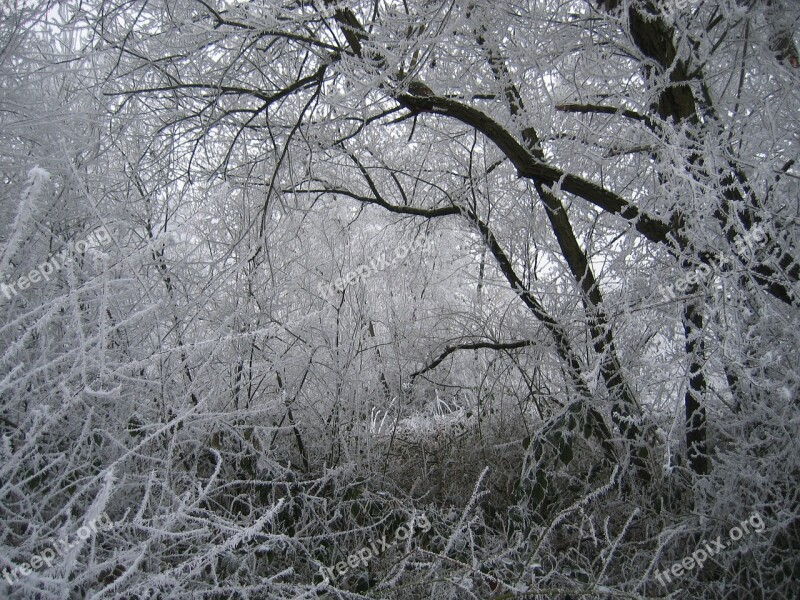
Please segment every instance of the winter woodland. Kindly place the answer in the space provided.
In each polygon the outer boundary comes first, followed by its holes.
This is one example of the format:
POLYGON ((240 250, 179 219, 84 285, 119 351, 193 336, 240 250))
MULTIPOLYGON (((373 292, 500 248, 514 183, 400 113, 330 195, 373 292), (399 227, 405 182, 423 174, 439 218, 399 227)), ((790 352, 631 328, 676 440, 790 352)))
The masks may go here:
POLYGON ((0 597, 16 599, 184 598, 597 599, 621 598, 794 599, 800 595, 800 164, 799 2, 793 0, 44 0, 3 0, 0 14, 0 597))

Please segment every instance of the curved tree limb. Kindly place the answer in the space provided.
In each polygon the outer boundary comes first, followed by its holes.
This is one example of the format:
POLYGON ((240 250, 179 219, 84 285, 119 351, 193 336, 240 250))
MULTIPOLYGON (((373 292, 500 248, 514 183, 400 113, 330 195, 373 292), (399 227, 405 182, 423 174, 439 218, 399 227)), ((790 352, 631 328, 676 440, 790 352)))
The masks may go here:
POLYGON ((464 350, 488 349, 499 350, 507 350, 523 348, 534 344, 535 342, 531 340, 519 340, 508 342, 496 342, 486 341, 465 343, 448 346, 436 358, 421 369, 411 374, 412 381, 417 377, 436 368, 442 362, 451 354, 464 350))

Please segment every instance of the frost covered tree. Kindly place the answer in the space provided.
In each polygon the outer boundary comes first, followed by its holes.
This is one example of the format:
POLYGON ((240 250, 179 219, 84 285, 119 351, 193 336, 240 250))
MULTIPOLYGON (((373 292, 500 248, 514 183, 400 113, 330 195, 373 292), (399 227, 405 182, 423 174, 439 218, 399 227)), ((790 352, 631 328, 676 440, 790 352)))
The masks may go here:
POLYGON ((8 10, 2 29, 3 202, 10 210, 1 257, 3 284, 14 285, 67 246, 73 258, 49 280, 1 298, 3 470, 0 568, 13 568, 104 509, 117 525, 50 567, 4 585, 10 597, 232 597, 527 597, 794 597, 798 575, 798 377, 791 358, 798 349, 798 53, 794 38, 800 7, 790 2, 692 1, 304 1, 108 1, 21 3, 8 10), (655 576, 757 512, 765 526, 667 585, 655 576), (422 513, 432 527, 332 579, 330 568, 422 513), (112 242, 76 253, 75 242, 103 225, 112 242))

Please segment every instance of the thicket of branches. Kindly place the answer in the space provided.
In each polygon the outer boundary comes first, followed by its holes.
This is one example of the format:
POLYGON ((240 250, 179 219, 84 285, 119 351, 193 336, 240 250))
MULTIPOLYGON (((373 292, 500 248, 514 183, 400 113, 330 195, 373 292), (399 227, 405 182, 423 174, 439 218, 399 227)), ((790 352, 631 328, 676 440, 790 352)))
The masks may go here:
POLYGON ((0 595, 12 598, 667 598, 795 598, 800 578, 800 451, 798 276, 800 63, 794 38, 800 6, 787 0, 673 2, 452 0, 408 1, 17 0, 0 8, 0 166, 4 223, 0 251, 0 595), (766 525, 664 587, 654 577, 756 512, 766 525), (322 572, 421 515, 432 525, 333 581, 322 572), (114 523, 27 576, 12 572, 104 511, 114 523), (82 244, 100 227, 109 234, 104 243, 82 244))

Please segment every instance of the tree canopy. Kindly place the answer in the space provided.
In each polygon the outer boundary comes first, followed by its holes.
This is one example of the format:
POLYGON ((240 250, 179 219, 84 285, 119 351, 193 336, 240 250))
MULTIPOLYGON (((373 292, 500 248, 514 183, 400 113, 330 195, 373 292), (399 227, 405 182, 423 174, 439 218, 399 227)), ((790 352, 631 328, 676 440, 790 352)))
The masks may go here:
POLYGON ((557 598, 794 598, 800 573, 798 369, 792 364, 800 343, 798 277, 800 61, 794 39, 800 6, 788 0, 606 0, 600 1, 360 0, 16 0, 0 9, 0 168, 6 223, 0 234, 0 436, 0 565, 2 593, 12 598, 196 597, 557 598), (102 512, 113 522, 40 568, 32 561, 59 539, 71 539, 102 512))

